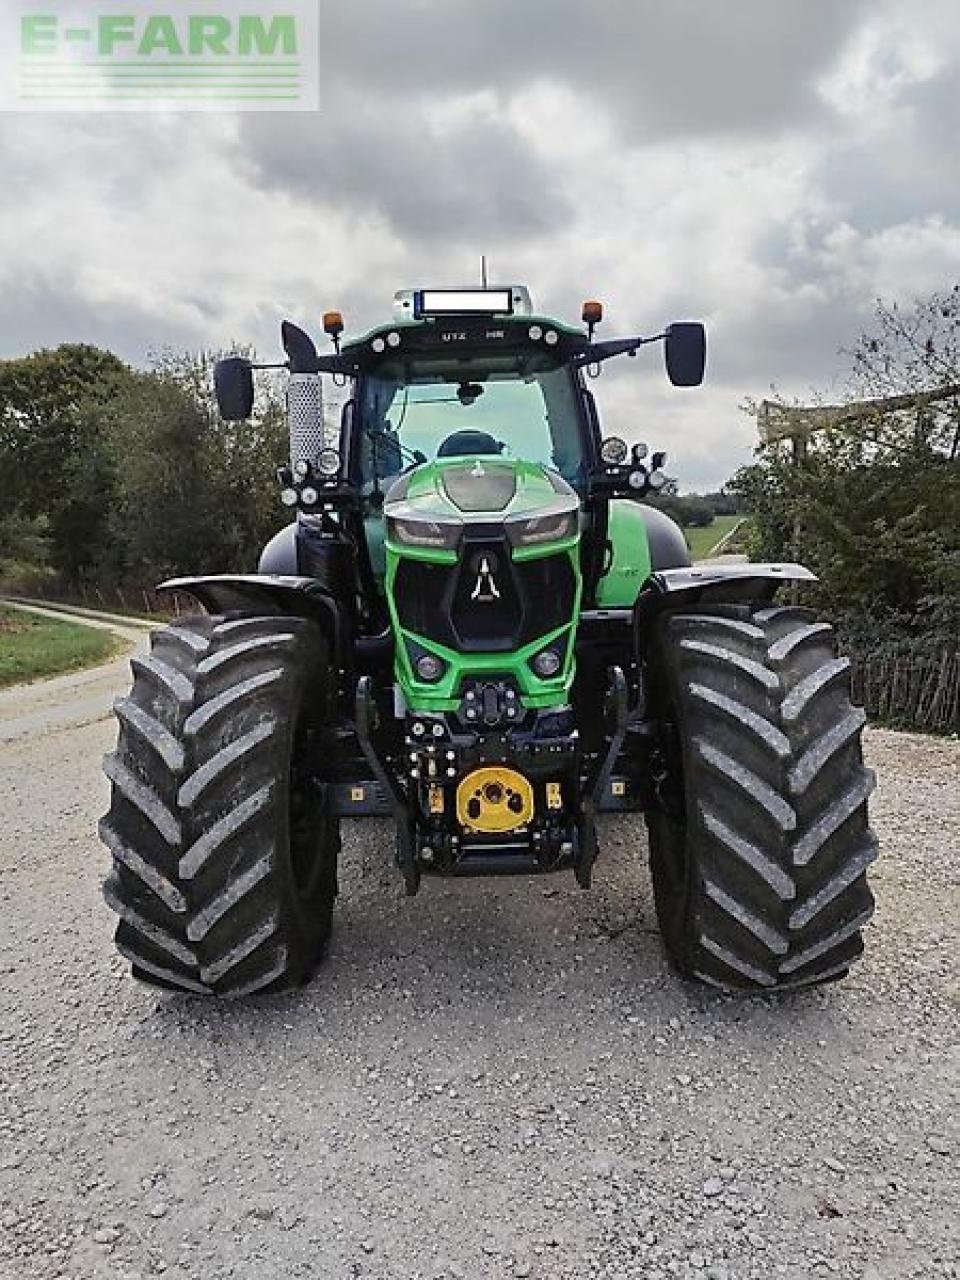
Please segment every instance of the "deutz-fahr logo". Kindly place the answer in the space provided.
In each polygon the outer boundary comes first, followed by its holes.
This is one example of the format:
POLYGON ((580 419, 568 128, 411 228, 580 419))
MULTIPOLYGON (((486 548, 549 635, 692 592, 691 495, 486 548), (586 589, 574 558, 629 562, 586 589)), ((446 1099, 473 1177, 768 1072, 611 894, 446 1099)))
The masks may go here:
POLYGON ((496 558, 491 555, 482 554, 475 559, 472 568, 477 576, 471 595, 471 600, 480 603, 492 603, 501 598, 501 594, 495 579, 495 571, 498 567, 496 558))

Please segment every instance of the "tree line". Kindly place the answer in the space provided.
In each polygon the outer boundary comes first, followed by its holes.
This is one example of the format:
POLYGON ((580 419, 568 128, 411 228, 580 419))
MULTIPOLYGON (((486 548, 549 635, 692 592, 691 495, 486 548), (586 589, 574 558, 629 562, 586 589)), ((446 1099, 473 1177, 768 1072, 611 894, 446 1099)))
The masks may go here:
POLYGON ((142 588, 173 574, 255 569, 259 549, 283 520, 276 500, 275 469, 287 450, 282 398, 271 384, 262 385, 254 419, 241 425, 221 420, 210 390, 214 353, 157 355, 148 371, 133 369, 109 352, 87 345, 66 345, 0 363, 0 581, 29 590, 32 580, 53 579, 68 594, 88 583, 142 588))

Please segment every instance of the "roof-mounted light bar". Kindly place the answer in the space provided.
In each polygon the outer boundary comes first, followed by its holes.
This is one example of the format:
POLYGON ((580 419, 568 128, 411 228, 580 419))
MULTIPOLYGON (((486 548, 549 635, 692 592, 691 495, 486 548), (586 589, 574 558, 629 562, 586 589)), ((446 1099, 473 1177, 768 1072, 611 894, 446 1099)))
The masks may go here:
POLYGON ((525 286, 514 285, 488 288, 429 288, 399 291, 394 298, 394 316, 399 319, 418 319, 432 317, 528 315, 533 312, 529 291, 525 286))
POLYGON ((507 289, 478 289, 474 290, 456 289, 424 289, 415 293, 415 313, 418 318, 431 315, 442 316, 468 315, 472 314, 489 315, 513 314, 513 298, 511 290, 507 289))

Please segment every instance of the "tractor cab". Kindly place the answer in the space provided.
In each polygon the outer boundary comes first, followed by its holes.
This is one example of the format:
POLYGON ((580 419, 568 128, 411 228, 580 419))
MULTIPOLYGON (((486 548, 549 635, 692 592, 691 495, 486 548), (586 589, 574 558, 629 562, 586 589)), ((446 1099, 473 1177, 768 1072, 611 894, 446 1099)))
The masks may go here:
MULTIPOLYGON (((585 334, 532 313, 526 290, 516 288, 499 291, 412 291, 396 295, 397 323, 379 327, 343 348, 343 355, 356 359, 358 369, 353 396, 343 416, 342 444, 346 476, 361 498, 368 551, 374 576, 382 581, 386 572, 383 509, 393 488, 419 468, 436 464, 453 476, 463 470, 450 464, 471 458, 478 465, 462 474, 480 477, 512 475, 517 464, 528 464, 561 479, 585 500, 598 455, 599 441, 596 421, 588 412, 583 374, 570 358, 586 346, 585 334), (471 299, 488 310, 454 314, 448 310, 471 299)), ((483 510, 485 486, 475 483, 474 507, 483 510)), ((489 512, 499 510, 493 497, 489 512)))
MULTIPOLYGON (((630 449, 619 439, 602 440, 596 403, 587 382, 605 360, 656 341, 665 342, 668 373, 676 385, 694 385, 702 380, 705 348, 702 325, 676 324, 657 336, 603 343, 592 340, 603 311, 598 302, 584 303, 582 328, 534 312, 528 289, 517 285, 494 288, 402 290, 395 295, 392 321, 342 343, 343 321, 336 311, 324 316, 324 327, 336 347, 334 355, 320 356, 308 335, 287 322, 282 331, 290 369, 291 466, 280 470, 283 501, 299 510, 306 529, 323 524, 325 516, 354 527, 360 551, 363 595, 369 605, 371 586, 382 596, 387 564, 383 508, 393 486, 421 466, 459 457, 535 465, 562 479, 580 498, 585 533, 580 554, 586 601, 614 606, 636 595, 641 571, 650 568, 642 552, 648 541, 644 520, 653 524, 670 564, 687 563, 682 537, 650 508, 641 516, 635 501, 664 483, 663 453, 644 463, 645 445, 630 449), (324 373, 337 385, 340 413, 331 412, 330 382, 322 386, 324 373), (625 560, 624 536, 633 544, 631 565, 625 560)), ((275 548, 267 548, 266 567, 276 570, 275 548)), ((238 375, 251 376, 238 362, 226 362, 238 375)), ((385 619, 373 609, 371 623, 385 619)))
POLYGON ((582 377, 570 359, 587 345, 584 333, 532 314, 528 291, 516 287, 502 290, 402 291, 395 300, 396 323, 379 327, 344 347, 343 354, 357 361, 356 400, 349 418, 348 473, 365 495, 374 497, 405 469, 439 458, 472 456, 497 457, 537 463, 556 471, 575 487, 584 485, 596 455, 596 434, 584 408, 582 377))

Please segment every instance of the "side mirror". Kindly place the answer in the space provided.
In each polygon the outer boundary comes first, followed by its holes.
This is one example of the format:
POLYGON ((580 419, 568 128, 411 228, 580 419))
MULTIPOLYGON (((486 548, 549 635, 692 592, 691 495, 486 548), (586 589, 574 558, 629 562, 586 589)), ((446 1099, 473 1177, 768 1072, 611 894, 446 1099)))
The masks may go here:
POLYGON ((220 414, 226 421, 240 421, 248 419, 252 414, 254 399, 254 384, 252 367, 249 361, 242 357, 227 357, 217 362, 214 368, 214 383, 217 402, 220 414))
POLYGON ((665 361, 669 380, 675 386, 686 387, 700 385, 703 380, 706 357, 706 336, 704 326, 698 322, 678 322, 668 326, 665 333, 665 361))

